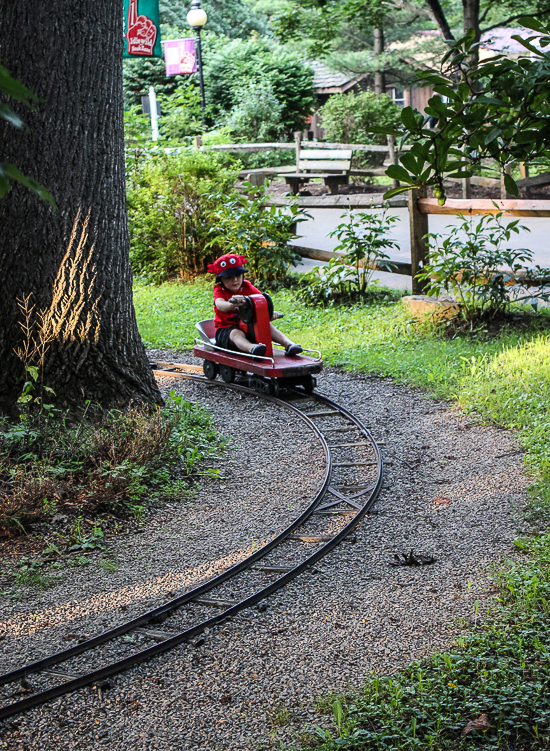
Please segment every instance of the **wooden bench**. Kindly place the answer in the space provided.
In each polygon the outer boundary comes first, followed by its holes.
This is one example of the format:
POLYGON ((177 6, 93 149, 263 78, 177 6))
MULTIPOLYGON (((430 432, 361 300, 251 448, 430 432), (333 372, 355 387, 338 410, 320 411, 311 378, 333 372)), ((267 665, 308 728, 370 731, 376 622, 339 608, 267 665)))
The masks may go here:
POLYGON ((350 175, 365 176, 371 176, 377 174, 384 174, 384 170, 351 170, 351 163, 353 150, 349 149, 301 149, 298 161, 298 171, 290 174, 286 173, 279 174, 277 177, 283 178, 290 187, 290 192, 295 195, 300 191, 300 186, 314 178, 320 178, 329 189, 330 193, 334 195, 338 193, 338 187, 342 184, 348 185, 350 175))

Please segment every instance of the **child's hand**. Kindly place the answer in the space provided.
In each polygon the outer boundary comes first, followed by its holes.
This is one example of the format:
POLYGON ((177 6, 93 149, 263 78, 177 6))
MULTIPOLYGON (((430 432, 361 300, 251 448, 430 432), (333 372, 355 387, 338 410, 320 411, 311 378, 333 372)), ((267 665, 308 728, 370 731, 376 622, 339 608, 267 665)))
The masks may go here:
POLYGON ((271 319, 273 321, 284 317, 284 314, 276 311, 274 311, 272 316, 271 319))
POLYGON ((235 295, 237 296, 232 296, 229 300, 230 303, 235 305, 238 306, 244 305, 246 302, 245 297, 241 295, 235 295))

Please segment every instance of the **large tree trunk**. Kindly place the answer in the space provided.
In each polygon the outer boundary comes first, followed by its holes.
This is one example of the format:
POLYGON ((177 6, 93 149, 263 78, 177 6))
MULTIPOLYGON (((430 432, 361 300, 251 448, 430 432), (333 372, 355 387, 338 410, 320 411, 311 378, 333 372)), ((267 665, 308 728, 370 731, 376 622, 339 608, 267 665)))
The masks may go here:
MULTIPOLYGON (((469 29, 474 29, 475 33, 475 43, 479 42, 480 37, 479 18, 479 0, 462 0, 463 4, 463 28, 465 35, 469 29)), ((468 68, 476 68, 479 61, 479 54, 477 46, 468 57, 468 68)))
MULTIPOLYGON (((26 174, 36 178, 50 190, 59 209, 55 211, 29 191, 17 185, 0 203, 0 411, 12 412, 24 379, 24 366, 13 350, 24 344, 19 300, 30 296, 28 305, 35 305, 30 321, 35 324, 31 337, 35 344, 43 340, 43 382, 55 390, 54 402, 74 407, 88 399, 106 406, 122 406, 132 401, 162 402, 138 332, 133 308, 125 191, 122 80, 123 21, 121 0, 0 0, 0 61, 40 98, 34 112, 19 110, 28 127, 20 131, 0 122, 2 159, 16 164, 26 174)), ((31 365, 40 362, 40 351, 33 356, 31 365)))
MULTIPOLYGON (((380 27, 373 30, 374 36, 374 53, 376 57, 383 55, 385 47, 384 33, 383 28, 380 27)), ((374 90, 376 94, 380 94, 385 93, 386 84, 385 81, 385 72, 383 68, 381 70, 377 70, 374 75, 374 90)))

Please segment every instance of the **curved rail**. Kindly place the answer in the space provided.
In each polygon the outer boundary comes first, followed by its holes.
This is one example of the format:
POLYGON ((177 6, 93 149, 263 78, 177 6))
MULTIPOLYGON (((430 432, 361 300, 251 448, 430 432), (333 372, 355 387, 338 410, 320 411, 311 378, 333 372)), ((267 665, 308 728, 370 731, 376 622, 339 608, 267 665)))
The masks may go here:
MULTIPOLYGON (((220 613, 166 639, 162 642, 78 677, 44 690, 0 708, 0 720, 88 685, 95 683, 190 640, 208 628, 215 626, 259 602, 287 584, 328 553, 353 531, 374 504, 382 486, 383 464, 379 448, 367 428, 350 412, 327 397, 317 393, 310 396, 297 392, 298 396, 331 408, 333 413, 311 413, 312 417, 327 414, 341 415, 360 432, 372 447, 376 458, 377 478, 373 485, 346 497, 330 485, 333 471, 332 453, 324 435, 308 414, 289 402, 261 393, 242 385, 207 380, 203 377, 179 372, 176 377, 251 394, 296 413, 317 436, 323 448, 326 464, 324 480, 321 487, 310 504, 286 529, 257 551, 207 582, 129 621, 75 646, 31 663, 0 676, 0 685, 8 684, 44 670, 97 647, 129 632, 161 619, 185 604, 193 601, 246 570, 286 540, 316 512, 346 502, 358 511, 343 529, 320 548, 278 579, 220 613), (336 499, 321 508, 320 503, 328 492, 336 499), (356 501, 366 495, 366 502, 360 506, 356 501)), ((162 372, 169 378, 174 372, 162 372)))

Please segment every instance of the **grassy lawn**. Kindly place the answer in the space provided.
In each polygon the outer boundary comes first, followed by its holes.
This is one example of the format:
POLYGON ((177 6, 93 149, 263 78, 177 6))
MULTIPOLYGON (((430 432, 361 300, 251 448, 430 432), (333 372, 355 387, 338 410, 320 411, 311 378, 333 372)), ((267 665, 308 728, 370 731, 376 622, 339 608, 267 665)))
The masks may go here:
MULTIPOLYGON (((450 652, 413 665, 390 678, 372 677, 356 696, 326 698, 321 705, 333 718, 333 730, 319 730, 311 745, 324 751, 341 749, 378 751, 398 749, 452 751, 460 749, 525 751, 550 747, 550 534, 519 543, 526 556, 517 564, 506 564, 497 580, 501 601, 485 622, 474 627, 469 638, 460 640, 450 652), (484 714, 488 723, 461 738, 461 730, 484 714)), ((402 383, 423 388, 435 396, 448 399, 482 419, 517 431, 533 481, 530 511, 533 519, 543 521, 550 510, 550 310, 522 321, 498 334, 482 331, 473 336, 449 338, 412 322, 398 303, 333 309, 305 308, 290 291, 274 293, 275 308, 286 314, 281 326, 287 334, 307 347, 322 350, 325 363, 353 370, 390 376, 402 383)), ((149 347, 187 349, 193 344, 195 321, 212 316, 211 284, 201 281, 192 285, 136 286, 135 296, 138 321, 143 338, 149 347)))

